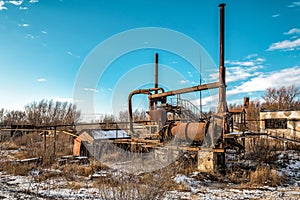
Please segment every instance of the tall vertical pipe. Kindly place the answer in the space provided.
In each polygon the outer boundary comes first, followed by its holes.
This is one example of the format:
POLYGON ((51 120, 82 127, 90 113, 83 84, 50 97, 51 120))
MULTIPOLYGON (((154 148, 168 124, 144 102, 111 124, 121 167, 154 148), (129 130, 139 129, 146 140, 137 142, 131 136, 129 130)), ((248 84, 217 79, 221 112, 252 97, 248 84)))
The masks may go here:
MULTIPOLYGON (((155 62, 154 67, 154 88, 158 88, 158 53, 155 53, 155 59, 154 57, 155 62)), ((157 92, 159 91, 155 91, 155 94, 159 93, 157 92)))
POLYGON ((224 64, 224 18, 225 18, 224 14, 225 4, 221 4, 219 5, 220 11, 220 52, 219 57, 220 55, 219 72, 219 80, 220 84, 219 91, 219 99, 218 112, 221 113, 225 112, 227 111, 226 96, 226 88, 225 69, 226 71, 224 64))
MULTIPOLYGON (((155 53, 154 58, 154 88, 158 88, 158 53, 155 53)), ((155 101, 150 101, 149 108, 150 112, 152 110, 155 110, 157 107, 157 99, 153 100, 155 101)), ((158 94, 158 91, 155 91, 155 94, 158 94)), ((150 117, 149 115, 149 119, 150 121, 150 117)))

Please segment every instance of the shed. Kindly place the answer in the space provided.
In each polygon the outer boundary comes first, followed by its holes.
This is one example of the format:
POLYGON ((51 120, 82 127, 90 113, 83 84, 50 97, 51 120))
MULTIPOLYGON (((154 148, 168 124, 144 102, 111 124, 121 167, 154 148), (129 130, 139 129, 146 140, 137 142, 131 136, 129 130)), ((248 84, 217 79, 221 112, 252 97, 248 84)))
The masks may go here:
POLYGON ((266 132, 273 135, 295 140, 300 140, 300 111, 298 110, 282 110, 274 111, 266 110, 262 110, 260 113, 260 128, 261 132, 266 132))
POLYGON ((108 144, 112 143, 113 140, 120 139, 131 139, 130 135, 123 130, 112 130, 92 129, 86 129, 81 131, 78 135, 78 137, 74 139, 73 155, 78 156, 82 155, 85 156, 93 155, 93 157, 98 157, 97 153, 101 152, 101 148, 107 143, 108 144))

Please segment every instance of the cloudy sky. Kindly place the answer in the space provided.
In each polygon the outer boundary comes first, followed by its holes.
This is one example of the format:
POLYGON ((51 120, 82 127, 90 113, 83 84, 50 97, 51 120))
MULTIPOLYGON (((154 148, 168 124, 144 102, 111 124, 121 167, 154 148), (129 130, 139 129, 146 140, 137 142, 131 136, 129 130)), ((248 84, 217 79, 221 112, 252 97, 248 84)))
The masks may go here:
MULTIPOLYGON (((93 112, 102 113, 112 113, 117 105, 117 110, 126 109, 128 92, 138 88, 152 87, 153 77, 153 61, 154 53, 159 53, 159 81, 161 86, 168 90, 183 88, 199 84, 201 75, 201 83, 216 82, 219 59, 219 1, 173 0, 96 0, 23 0, 13 1, 0 1, 0 89, 1 93, 0 108, 13 109, 22 109, 27 103, 44 99, 79 102, 84 102, 86 97, 94 99, 87 104, 93 104, 93 112), (87 65, 94 65, 86 71, 87 65)), ((259 101, 266 88, 293 85, 300 86, 300 0, 275 0, 271 1, 251 0, 225 0, 225 57, 228 103, 241 102, 244 95, 259 101)), ((203 92, 203 103, 207 105, 216 97, 216 91, 203 92)), ((134 107, 147 107, 147 98, 136 100, 134 107)), ((199 94, 185 96, 197 105, 199 94)))

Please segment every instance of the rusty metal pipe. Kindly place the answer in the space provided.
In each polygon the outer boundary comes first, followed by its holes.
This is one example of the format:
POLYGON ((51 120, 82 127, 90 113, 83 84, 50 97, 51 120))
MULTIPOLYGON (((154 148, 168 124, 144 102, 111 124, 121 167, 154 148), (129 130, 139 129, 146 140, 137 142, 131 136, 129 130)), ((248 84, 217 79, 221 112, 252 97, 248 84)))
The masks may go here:
POLYGON ((164 93, 164 89, 162 88, 151 88, 149 89, 141 89, 135 90, 130 93, 128 97, 128 114, 130 125, 130 131, 133 132, 133 121, 132 116, 133 118, 132 113, 132 97, 137 94, 146 94, 150 95, 152 91, 162 91, 160 92, 164 93))
POLYGON ((163 93, 149 95, 148 99, 164 98, 162 97, 172 96, 174 95, 188 93, 198 91, 206 90, 210 89, 219 88, 220 84, 219 82, 215 82, 215 83, 204 84, 196 86, 181 89, 165 92, 161 92, 163 93))
POLYGON ((225 4, 221 4, 219 5, 220 11, 220 52, 219 57, 220 55, 219 61, 220 59, 219 68, 219 80, 220 84, 219 91, 219 98, 218 113, 222 113, 227 112, 226 93, 226 76, 225 72, 226 70, 224 64, 224 22, 225 17, 224 12, 225 8, 225 4))
MULTIPOLYGON (((154 88, 158 88, 158 53, 155 53, 155 58, 153 59, 155 59, 154 74, 154 88)), ((156 94, 159 92, 156 90, 155 93, 156 94)))
MULTIPOLYGON (((219 66, 223 66, 224 68, 224 24, 225 18, 224 13, 225 5, 227 4, 221 4, 219 5, 220 11, 220 62, 219 66)), ((223 74, 222 72, 222 79, 225 79, 225 73, 223 74)))

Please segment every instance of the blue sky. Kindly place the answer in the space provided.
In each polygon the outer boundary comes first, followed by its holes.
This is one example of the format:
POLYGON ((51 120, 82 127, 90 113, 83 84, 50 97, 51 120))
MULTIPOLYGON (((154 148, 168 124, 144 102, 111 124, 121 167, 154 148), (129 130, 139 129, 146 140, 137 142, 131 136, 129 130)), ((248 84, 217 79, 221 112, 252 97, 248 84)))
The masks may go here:
MULTIPOLYGON (((270 1, 246 0, 219 1, 211 0, 202 1, 190 0, 130 0, 126 1, 114 0, 22 0, 20 1, 0 1, 0 71, 0 89, 1 93, 0 108, 13 109, 22 109, 27 103, 44 99, 67 100, 77 102, 83 102, 79 99, 74 98, 74 91, 81 90, 81 94, 93 99, 93 112, 100 113, 111 113, 127 108, 127 97, 129 92, 137 88, 152 87, 154 53, 159 52, 160 72, 159 80, 162 86, 169 90, 181 88, 199 84, 199 69, 201 65, 202 82, 209 83, 217 80, 217 68, 219 61, 219 3, 226 3, 225 12, 225 65, 227 69, 227 85, 228 103, 242 102, 243 96, 249 96, 253 100, 259 100, 267 87, 277 87, 294 84, 300 87, 300 1, 296 0, 287 1, 277 0, 270 1), (175 32, 199 44, 200 48, 194 51, 187 49, 183 54, 178 54, 182 46, 186 45, 185 41, 175 37, 170 39, 168 35, 158 34, 153 38, 171 48, 177 48, 177 53, 168 49, 151 46, 151 41, 146 39, 144 35, 132 35, 129 41, 124 35, 131 30, 141 29, 148 31, 147 27, 162 29, 175 32), (98 47, 103 47, 112 38, 124 36, 123 41, 104 51, 95 62, 94 71, 84 76, 86 83, 77 84, 84 67, 98 47), (140 38, 144 39, 143 44, 136 48, 119 55, 105 65, 100 64, 112 54, 125 46, 129 46, 140 38), (98 78, 96 83, 89 84, 89 77, 97 74, 98 78), (193 63, 188 59, 192 54, 193 63), (103 70, 100 74, 97 66, 103 70)), ((209 109, 212 101, 216 99, 216 91, 203 92, 203 102, 209 109)), ((145 108, 147 104, 147 97, 137 97, 134 102, 134 108, 145 108)), ((198 104, 199 94, 190 94, 184 97, 198 104)))

